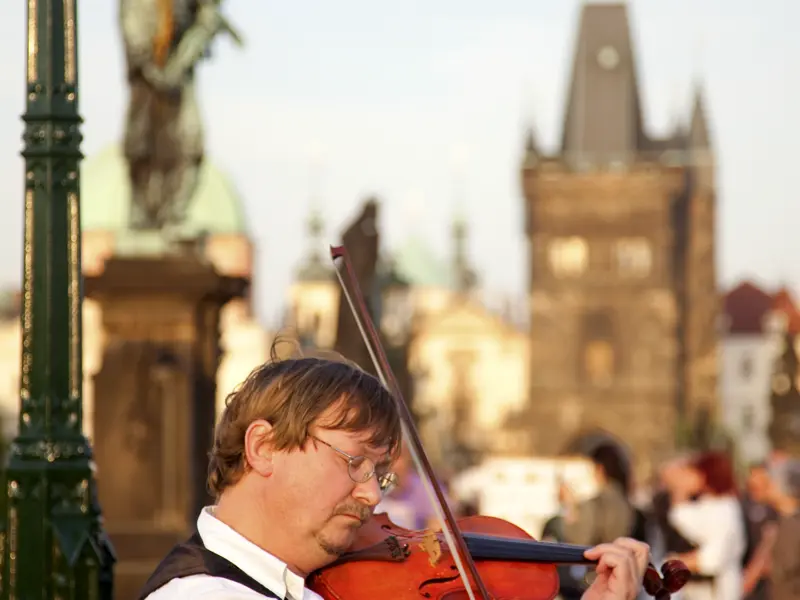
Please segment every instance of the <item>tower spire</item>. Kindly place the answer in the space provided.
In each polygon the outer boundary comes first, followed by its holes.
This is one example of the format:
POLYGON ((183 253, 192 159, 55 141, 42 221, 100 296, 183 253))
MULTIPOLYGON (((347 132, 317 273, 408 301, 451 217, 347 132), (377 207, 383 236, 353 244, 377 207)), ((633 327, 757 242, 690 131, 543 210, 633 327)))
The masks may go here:
POLYGON ((531 124, 528 128, 525 138, 525 142, 523 163, 523 167, 535 167, 539 160, 540 155, 538 142, 535 127, 531 124))
POLYGON ((322 250, 324 243, 324 238, 326 227, 322 211, 319 188, 320 173, 321 169, 317 152, 312 158, 310 178, 311 186, 307 216, 305 220, 305 230, 307 242, 307 247, 298 272, 298 277, 305 281, 327 280, 334 274, 324 259, 322 250))
POLYGON ((711 145, 710 136, 707 118, 706 116, 705 97, 701 83, 695 83, 689 132, 689 140, 691 149, 696 150, 711 150, 711 145))
POLYGON ((324 218, 320 209, 312 203, 305 224, 307 246, 306 251, 297 274, 299 279, 305 281, 320 281, 329 279, 333 273, 323 258, 322 249, 324 241, 325 225, 324 218))
POLYGON ((575 47, 572 71, 563 126, 561 152, 569 161, 598 164, 630 160, 641 148, 645 140, 633 45, 631 40, 627 5, 623 4, 586 4, 582 5, 579 29, 575 47))
POLYGON ((468 255, 468 225, 463 203, 460 196, 457 196, 452 219, 451 230, 453 245, 453 270, 455 274, 456 288, 459 293, 465 294, 470 292, 474 287, 477 281, 477 277, 475 272, 470 263, 468 255))

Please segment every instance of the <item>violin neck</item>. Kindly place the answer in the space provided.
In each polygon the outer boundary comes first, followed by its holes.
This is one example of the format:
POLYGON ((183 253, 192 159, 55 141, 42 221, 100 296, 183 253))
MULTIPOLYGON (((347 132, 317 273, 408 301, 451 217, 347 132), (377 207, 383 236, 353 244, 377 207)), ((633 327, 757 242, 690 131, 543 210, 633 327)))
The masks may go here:
POLYGON ((568 544, 544 542, 532 540, 495 537, 488 535, 464 532, 463 536, 473 560, 499 560, 536 563, 589 565, 597 562, 585 558, 584 554, 588 547, 568 544))

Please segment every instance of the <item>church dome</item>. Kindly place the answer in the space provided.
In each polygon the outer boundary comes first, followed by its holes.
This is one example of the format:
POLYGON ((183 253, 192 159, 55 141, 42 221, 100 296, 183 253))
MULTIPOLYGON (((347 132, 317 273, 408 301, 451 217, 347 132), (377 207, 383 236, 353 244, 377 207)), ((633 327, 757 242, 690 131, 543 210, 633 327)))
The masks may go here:
MULTIPOLYGON (((108 147, 96 155, 83 160, 81 172, 81 215, 83 231, 107 231, 120 234, 128 229, 131 192, 127 169, 121 146, 117 144, 108 147)), ((203 232, 210 234, 247 234, 247 227, 242 202, 232 183, 219 169, 206 159, 201 166, 198 187, 188 209, 186 221, 181 227, 180 233, 187 237, 193 237, 203 232)))
POLYGON ((449 265, 440 259, 424 239, 418 235, 411 235, 393 254, 395 268, 399 276, 413 286, 443 288, 452 288, 454 284, 454 274, 449 265))

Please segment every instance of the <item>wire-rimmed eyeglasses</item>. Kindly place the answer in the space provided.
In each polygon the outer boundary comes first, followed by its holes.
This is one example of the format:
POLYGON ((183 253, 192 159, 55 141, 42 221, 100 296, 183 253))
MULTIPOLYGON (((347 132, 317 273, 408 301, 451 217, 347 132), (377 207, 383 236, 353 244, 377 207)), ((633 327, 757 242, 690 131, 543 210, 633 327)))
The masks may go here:
POLYGON ((311 438, 327 446, 333 450, 346 460, 348 464, 348 473, 352 481, 356 483, 365 483, 375 474, 382 494, 388 493, 398 483, 398 477, 394 472, 376 473, 376 465, 372 460, 365 456, 353 456, 325 441, 311 434, 311 438))

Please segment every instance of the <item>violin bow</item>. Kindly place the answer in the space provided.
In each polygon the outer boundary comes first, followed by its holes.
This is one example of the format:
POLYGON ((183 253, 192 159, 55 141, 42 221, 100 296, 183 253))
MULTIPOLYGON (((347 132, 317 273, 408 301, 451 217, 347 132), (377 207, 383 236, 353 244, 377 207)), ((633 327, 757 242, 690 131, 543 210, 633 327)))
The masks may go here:
POLYGON ((442 530, 470 600, 476 600, 467 573, 468 571, 483 600, 490 600, 489 594, 480 576, 451 510, 438 483, 426 454, 408 406, 403 397, 395 376, 390 366, 377 331, 370 315, 347 251, 344 246, 331 246, 330 251, 336 274, 380 380, 391 393, 400 416, 403 435, 409 447, 410 453, 435 511, 442 524, 442 530))

